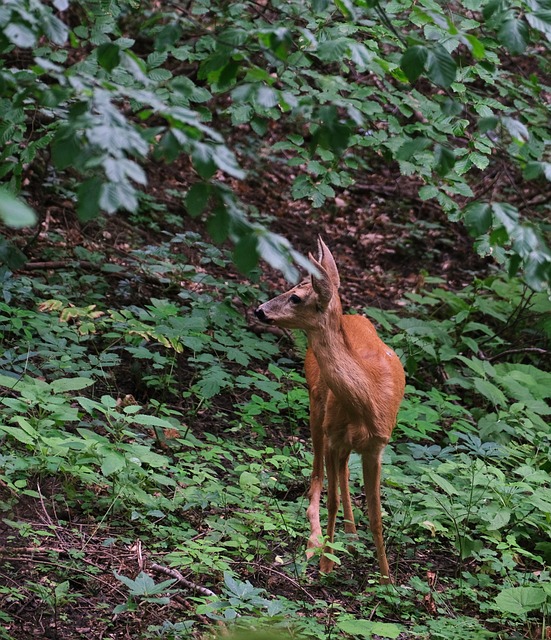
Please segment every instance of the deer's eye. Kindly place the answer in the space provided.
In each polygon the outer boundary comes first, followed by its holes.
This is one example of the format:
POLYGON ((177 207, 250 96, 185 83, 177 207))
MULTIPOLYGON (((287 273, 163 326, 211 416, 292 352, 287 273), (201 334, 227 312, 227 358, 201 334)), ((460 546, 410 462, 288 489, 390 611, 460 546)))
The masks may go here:
POLYGON ((293 304, 298 304, 302 302, 301 298, 298 296, 294 294, 293 293, 290 297, 290 302, 293 304))

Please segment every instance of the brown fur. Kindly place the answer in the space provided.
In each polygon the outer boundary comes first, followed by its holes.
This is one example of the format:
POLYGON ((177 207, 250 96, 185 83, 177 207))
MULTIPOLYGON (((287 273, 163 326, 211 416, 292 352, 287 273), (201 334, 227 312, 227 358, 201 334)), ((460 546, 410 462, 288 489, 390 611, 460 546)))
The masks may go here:
MULTIPOLYGON (((343 315, 338 291, 340 279, 332 254, 320 237, 318 241, 319 260, 309 257, 319 276, 311 276, 287 292, 261 305, 255 313, 262 321, 282 327, 305 329, 309 345, 305 361, 305 368, 310 396, 310 422, 314 458, 307 514, 310 521, 309 555, 322 545, 319 509, 325 466, 328 480, 328 542, 333 541, 337 513, 341 494, 347 533, 356 534, 349 489, 348 459, 352 450, 361 453, 369 521, 376 548, 382 584, 391 580, 383 539, 380 494, 381 461, 384 448, 390 439, 404 391, 405 379, 403 368, 396 354, 379 338, 373 325, 367 318, 357 315, 343 315)), ((323 572, 331 572, 334 562, 323 554, 319 565, 323 572)))

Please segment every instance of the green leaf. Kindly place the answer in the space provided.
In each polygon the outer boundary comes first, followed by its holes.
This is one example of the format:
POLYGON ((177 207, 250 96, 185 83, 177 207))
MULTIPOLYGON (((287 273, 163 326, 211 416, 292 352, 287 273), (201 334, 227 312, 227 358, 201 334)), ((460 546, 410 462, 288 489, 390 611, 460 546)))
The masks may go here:
POLYGON ((429 52, 426 65, 428 77, 436 84, 443 87, 448 87, 454 82, 456 74, 456 64, 454 60, 447 50, 442 45, 435 45, 429 52))
POLYGON ((498 32, 498 37, 500 41, 513 55, 517 55, 523 53, 527 46, 529 41, 529 33, 528 26, 524 20, 512 15, 503 21, 498 32))
POLYGON ((452 170, 455 164, 455 155, 452 150, 444 146, 437 144, 435 147, 435 169, 439 176, 444 176, 452 170))
POLYGON ((505 407, 509 405, 507 398, 500 389, 488 380, 480 378, 473 378, 473 383, 476 390, 490 402, 495 406, 505 407))
MULTIPOLYGON (((548 39, 551 39, 551 6, 547 2, 547 8, 544 9, 526 13, 526 19, 532 28, 542 32, 548 39)), ((544 3, 539 2, 540 6, 544 3)))
POLYGON ((495 599, 496 606, 501 611, 514 614, 521 615, 538 608, 546 601, 547 597, 545 590, 540 586, 538 587, 525 586, 521 587, 514 587, 502 590, 495 599))
POLYGON ((113 213, 120 209, 124 209, 133 212, 137 210, 138 206, 138 202, 136 190, 130 183, 126 182, 113 183, 112 182, 102 184, 100 192, 99 204, 101 208, 108 213, 113 213))
POLYGON ((347 38, 343 37, 325 41, 318 46, 317 54, 321 60, 328 62, 341 62, 347 53, 349 48, 350 40, 347 38))
POLYGON ((198 182, 193 184, 186 195, 185 200, 185 205, 188 212, 191 217, 197 217, 204 211, 207 205, 211 190, 209 184, 204 182, 198 182))
POLYGON ((245 492, 257 497, 261 492, 260 481, 258 477, 248 471, 243 471, 239 478, 239 484, 241 489, 245 492))
POLYGON ((543 174, 547 180, 551 181, 551 162, 546 162, 530 161, 525 166, 523 174, 526 179, 529 180, 535 179, 539 177, 543 174))
POLYGON ((258 263, 259 256, 257 246, 258 245, 256 236, 251 232, 241 237, 236 244, 233 253, 235 263, 239 270, 245 273, 249 273, 258 263))
POLYGON ((88 387, 94 384, 94 381, 92 379, 83 377, 75 377, 73 378, 65 378, 54 380, 51 384, 51 388, 54 393, 61 393, 69 391, 75 391, 83 389, 88 387))
POLYGON ((385 638, 389 638, 393 639, 398 638, 404 629, 392 623, 387 623, 363 619, 339 619, 336 624, 342 631, 355 637, 371 639, 375 636, 385 638))
POLYGON ((34 434, 30 434, 28 431, 18 427, 13 427, 5 425, 0 425, 0 430, 10 435, 15 439, 24 444, 33 444, 37 441, 38 434, 35 430, 34 434))
POLYGON ((459 493, 455 487, 447 479, 433 471, 429 470, 427 474, 434 483, 438 486, 448 495, 459 495, 459 493))
POLYGON ((23 24, 14 22, 9 22, 3 29, 3 34, 9 41, 17 47, 24 48, 28 48, 33 47, 36 41, 36 36, 34 32, 23 24))
POLYGON ((415 156, 418 152, 424 151, 430 144, 430 139, 420 136, 411 139, 407 139, 400 147, 396 153, 396 158, 399 160, 408 161, 415 156))
POLYGON ((228 174, 238 179, 243 179, 246 175, 244 171, 240 168, 236 158, 232 151, 224 145, 215 145, 212 158, 217 167, 228 174))
POLYGON ((264 108, 272 108, 278 104, 278 97, 277 93, 273 88, 266 86, 260 86, 257 92, 255 97, 256 103, 260 106, 264 108))
POLYGON ((512 514, 510 510, 503 508, 498 511, 494 515, 489 523, 488 522, 487 528, 489 531, 493 531, 498 530, 508 525, 512 514))
POLYGON ((15 270, 20 268, 27 262, 27 256, 12 242, 0 236, 0 263, 7 265, 9 269, 15 270))
POLYGON ((174 429, 175 425, 166 419, 155 416, 143 414, 132 415, 132 422, 145 426, 158 427, 166 429, 174 429))
POLYGON ((468 205, 463 212, 463 220, 470 232, 477 236, 481 235, 487 232, 491 226, 492 222, 492 210, 489 204, 480 202, 476 202, 468 205))
POLYGON ((0 220, 7 226, 14 228, 20 228, 34 225, 37 221, 36 212, 5 188, 0 187, 0 220))
POLYGON ((42 14, 42 26, 45 34, 51 41, 60 46, 64 45, 67 39, 67 36, 69 31, 67 26, 58 18, 49 11, 42 14))
POLYGON ((429 54, 427 47, 420 45, 414 45, 405 51, 401 58, 400 65, 406 76, 411 83, 413 83, 418 79, 425 69, 429 54))
POLYGON ((423 200, 427 200, 438 197, 440 192, 437 186, 431 185, 425 185, 419 189, 419 197, 423 200))
POLYGON ((513 233, 519 221, 519 213, 516 207, 508 203, 503 203, 493 202, 491 206, 495 219, 498 223, 502 225, 509 235, 513 233))
POLYGON ((99 175, 86 180, 79 185, 77 192, 77 214, 80 221, 85 222, 89 221, 97 217, 100 212, 100 199, 101 189, 103 182, 99 175))
POLYGON ((530 136, 529 132, 527 128, 521 121, 514 118, 506 117, 501 118, 502 123, 508 131, 512 138, 516 141, 522 144, 529 141, 530 136))
POLYGON ((497 116, 488 116, 479 119, 478 124, 478 128, 481 133, 487 133, 488 131, 492 131, 496 130, 499 124, 500 120, 497 116))
POLYGON ((120 49, 115 43, 104 43, 96 49, 97 60, 101 67, 108 71, 112 71, 116 67, 117 67, 120 61, 120 49))
POLYGON ((125 457, 117 453, 112 451, 107 454, 103 460, 101 466, 101 471, 103 475, 107 477, 112 474, 123 470, 126 466, 126 461, 125 457))
POLYGON ((78 138, 72 130, 68 128, 60 128, 52 144, 52 159, 56 167, 63 170, 69 167, 77 166, 83 152, 83 149, 78 138))
POLYGON ((194 167, 203 180, 208 180, 213 176, 216 171, 216 164, 213 159, 213 151, 211 147, 203 143, 196 142, 192 151, 192 159, 194 167))
POLYGON ((364 71, 369 69, 374 57, 374 55, 364 44, 360 43, 351 43, 349 48, 351 60, 355 63, 359 71, 364 71))

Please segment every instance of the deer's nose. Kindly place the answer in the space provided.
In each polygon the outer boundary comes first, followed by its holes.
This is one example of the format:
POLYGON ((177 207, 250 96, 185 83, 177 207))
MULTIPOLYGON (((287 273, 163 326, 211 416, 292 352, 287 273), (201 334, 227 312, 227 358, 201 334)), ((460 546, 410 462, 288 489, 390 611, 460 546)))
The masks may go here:
POLYGON ((261 307, 258 307, 254 312, 256 317, 260 320, 264 322, 267 320, 267 317, 265 313, 261 307))

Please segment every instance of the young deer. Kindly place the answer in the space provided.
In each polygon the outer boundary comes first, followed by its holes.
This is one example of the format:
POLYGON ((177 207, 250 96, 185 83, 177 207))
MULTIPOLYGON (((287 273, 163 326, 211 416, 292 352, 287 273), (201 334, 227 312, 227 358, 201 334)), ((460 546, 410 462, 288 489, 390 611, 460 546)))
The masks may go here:
MULTIPOLYGON (((308 556, 323 544, 319 510, 325 467, 328 481, 328 541, 333 542, 339 500, 339 485, 343 504, 346 533, 356 534, 349 489, 348 459, 352 450, 361 454, 369 520, 378 558, 382 585, 391 579, 383 540, 380 495, 381 457, 395 424, 405 385, 404 369, 394 351, 384 344, 367 318, 357 315, 343 315, 339 293, 340 278, 333 256, 323 241, 318 238, 319 259, 309 258, 319 275, 308 277, 289 291, 274 298, 258 307, 254 314, 263 322, 285 328, 305 329, 309 345, 305 361, 305 370, 310 399, 310 425, 314 456, 307 514, 310 522, 311 532, 308 543, 308 556)), ((320 568, 325 574, 332 570, 334 561, 322 554, 320 568)))

